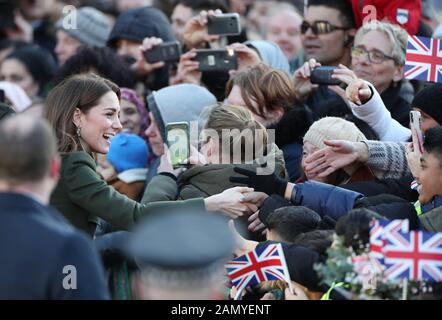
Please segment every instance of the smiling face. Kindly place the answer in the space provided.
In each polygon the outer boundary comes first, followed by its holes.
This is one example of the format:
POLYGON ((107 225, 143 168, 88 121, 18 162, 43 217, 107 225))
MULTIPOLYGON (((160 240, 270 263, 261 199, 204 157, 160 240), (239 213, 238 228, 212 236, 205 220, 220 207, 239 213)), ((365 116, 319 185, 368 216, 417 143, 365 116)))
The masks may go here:
POLYGON ((289 11, 285 11, 274 15, 269 22, 267 34, 267 39, 276 43, 282 49, 288 60, 292 60, 298 55, 299 51, 302 47, 301 37, 300 30, 300 26, 302 22, 302 18, 294 12, 289 11))
POLYGON ((137 108, 134 104, 126 100, 121 100, 121 109, 120 120, 123 127, 123 131, 130 133, 136 134, 136 135, 140 134, 141 126, 141 118, 137 108))
MULTIPOLYGON (((336 30, 326 34, 321 34, 315 35, 310 28, 306 33, 301 36, 303 45, 307 58, 308 59, 313 58, 324 65, 337 65, 340 63, 346 64, 346 53, 349 57, 349 47, 345 47, 344 45, 346 38, 346 31, 340 30, 336 30)), ((345 27, 340 18, 340 12, 335 9, 322 6, 309 6, 305 16, 305 21, 311 25, 316 21, 325 21, 337 27, 345 27)))
POLYGON ((419 198, 419 201, 423 204, 430 202, 434 196, 438 195, 442 195, 442 169, 441 164, 438 158, 432 153, 423 152, 424 153, 421 159, 421 171, 417 179, 418 183, 420 183, 421 187, 419 198))
POLYGON ((81 143, 87 152, 93 152, 107 154, 109 150, 110 142, 111 138, 117 134, 122 128, 119 118, 120 108, 118 97, 113 91, 109 91, 100 98, 97 105, 93 107, 85 113, 78 109, 75 111, 74 118, 74 123, 76 126, 81 128, 81 143))
MULTIPOLYGON (((396 82, 401 80, 403 67, 398 65, 391 59, 387 58, 381 63, 377 64, 370 62, 366 54, 361 55, 363 56, 352 58, 352 68, 357 76, 372 83, 379 92, 381 93, 388 88, 393 81, 396 82)), ((385 55, 392 56, 393 46, 386 35, 380 31, 375 30, 369 32, 362 36, 358 43, 355 43, 355 47, 360 47, 368 51, 372 51, 377 52, 380 56, 385 55)))

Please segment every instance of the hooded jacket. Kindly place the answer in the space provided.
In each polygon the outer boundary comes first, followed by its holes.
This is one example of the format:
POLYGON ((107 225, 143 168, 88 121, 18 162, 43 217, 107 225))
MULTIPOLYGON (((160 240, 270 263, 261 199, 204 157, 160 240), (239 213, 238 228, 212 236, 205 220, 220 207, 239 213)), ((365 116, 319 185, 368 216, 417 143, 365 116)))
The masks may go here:
MULTIPOLYGON (((153 91, 147 98, 150 110, 152 112, 160 133, 164 141, 166 141, 166 133, 165 128, 167 123, 176 122, 185 122, 198 121, 201 113, 205 107, 211 106, 217 103, 216 97, 203 87, 192 84, 180 84, 178 85, 170 86, 157 91, 153 91)), ((203 123, 198 123, 199 130, 203 123)))
POLYGON ((266 40, 255 40, 251 41, 246 41, 244 44, 257 50, 258 53, 261 58, 262 62, 273 69, 277 69, 283 71, 288 75, 290 75, 290 66, 288 61, 286 57, 283 52, 278 45, 273 42, 266 40))
MULTIPOLYGON (((174 122, 189 122, 198 120, 203 109, 208 106, 214 105, 217 101, 214 95, 204 88, 200 86, 192 84, 181 84, 170 86, 157 91, 153 91, 147 98, 149 108, 152 113, 163 140, 167 142, 165 128, 167 123, 174 122)), ((156 159, 150 166, 147 176, 146 183, 149 183, 156 174, 160 160, 156 159)), ((198 124, 199 128, 203 124, 198 124)))

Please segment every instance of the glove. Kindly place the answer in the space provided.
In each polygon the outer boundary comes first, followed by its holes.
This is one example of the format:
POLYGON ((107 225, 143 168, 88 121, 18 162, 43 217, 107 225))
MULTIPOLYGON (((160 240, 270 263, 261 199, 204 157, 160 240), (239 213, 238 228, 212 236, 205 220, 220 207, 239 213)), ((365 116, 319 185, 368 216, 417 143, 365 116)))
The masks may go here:
POLYGON ((247 177, 230 177, 230 182, 244 184, 252 188, 256 191, 263 192, 269 195, 277 194, 284 197, 285 192, 288 182, 276 176, 274 173, 270 175, 257 175, 256 171, 246 169, 239 167, 235 167, 234 170, 235 172, 246 176, 247 177))

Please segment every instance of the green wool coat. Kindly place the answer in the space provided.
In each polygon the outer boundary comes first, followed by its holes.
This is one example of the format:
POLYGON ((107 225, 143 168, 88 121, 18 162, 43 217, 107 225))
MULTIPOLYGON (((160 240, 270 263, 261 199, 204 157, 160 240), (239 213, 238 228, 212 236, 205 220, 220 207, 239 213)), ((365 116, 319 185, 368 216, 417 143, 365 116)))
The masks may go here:
POLYGON ((172 209, 204 209, 204 202, 202 198, 186 201, 181 201, 149 203, 138 203, 119 193, 112 187, 107 184, 96 172, 96 167, 94 159, 87 152, 73 152, 63 157, 59 183, 51 195, 50 204, 60 212, 76 227, 84 231, 93 238, 99 217, 110 223, 114 229, 121 230, 130 230, 136 222, 145 216, 154 212, 171 210, 172 209))

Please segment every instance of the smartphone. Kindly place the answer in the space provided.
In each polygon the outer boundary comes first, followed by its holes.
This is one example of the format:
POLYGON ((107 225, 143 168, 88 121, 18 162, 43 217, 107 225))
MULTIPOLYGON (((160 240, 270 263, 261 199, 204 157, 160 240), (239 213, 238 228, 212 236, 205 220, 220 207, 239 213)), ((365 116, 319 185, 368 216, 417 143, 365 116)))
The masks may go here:
POLYGON ((199 71, 223 71, 236 70, 238 67, 238 63, 236 55, 233 49, 197 49, 196 54, 195 60, 199 61, 199 71))
POLYGON ((166 124, 166 134, 168 147, 170 152, 172 165, 174 169, 188 165, 184 163, 190 156, 190 147, 189 130, 189 126, 187 122, 175 122, 166 124))
POLYGON ((410 128, 414 128, 417 134, 419 149, 422 154, 424 150, 423 145, 423 135, 421 119, 421 113, 418 111, 410 111, 410 128))
POLYGON ((160 61, 171 62, 179 61, 181 54, 181 49, 180 45, 178 41, 174 41, 170 42, 166 42, 159 45, 155 46, 150 50, 144 52, 144 57, 147 62, 152 64, 160 61))
POLYGON ((209 35, 237 35, 241 34, 241 30, 240 17, 238 13, 229 13, 225 14, 221 14, 213 16, 208 16, 208 22, 207 29, 209 35))
POLYGON ((341 81, 337 79, 335 79, 331 77, 334 71, 338 67, 324 66, 320 66, 311 71, 310 80, 312 84, 333 85, 338 85, 342 82, 341 81))

